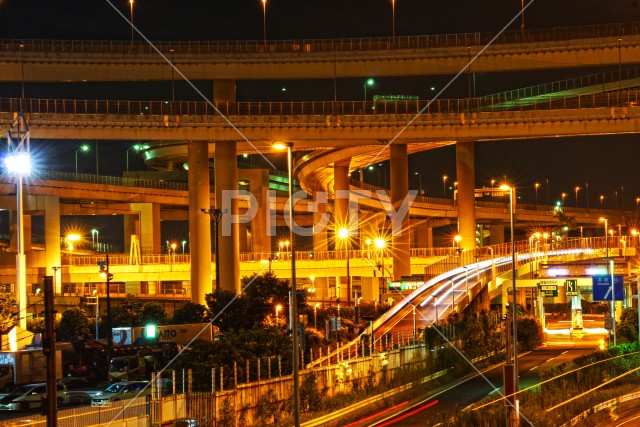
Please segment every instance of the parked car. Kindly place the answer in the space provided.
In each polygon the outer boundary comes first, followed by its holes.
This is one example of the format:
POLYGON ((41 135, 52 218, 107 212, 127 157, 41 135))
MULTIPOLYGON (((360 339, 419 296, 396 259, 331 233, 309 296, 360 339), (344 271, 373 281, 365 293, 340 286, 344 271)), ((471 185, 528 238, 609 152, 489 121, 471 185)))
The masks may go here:
MULTIPOLYGON (((0 411, 15 411, 19 410, 23 411, 31 409, 37 409, 42 407, 43 399, 46 395, 46 383, 36 383, 17 387, 10 393, 0 399, 0 411)), ((61 383, 57 383, 57 403, 59 407, 69 403, 69 396, 65 385, 61 383)))
POLYGON ((130 382, 117 382, 110 385, 104 390, 95 394, 92 399, 92 405, 101 405, 121 400, 129 399, 137 397, 148 396, 151 394, 151 386, 148 381, 132 381, 130 382))

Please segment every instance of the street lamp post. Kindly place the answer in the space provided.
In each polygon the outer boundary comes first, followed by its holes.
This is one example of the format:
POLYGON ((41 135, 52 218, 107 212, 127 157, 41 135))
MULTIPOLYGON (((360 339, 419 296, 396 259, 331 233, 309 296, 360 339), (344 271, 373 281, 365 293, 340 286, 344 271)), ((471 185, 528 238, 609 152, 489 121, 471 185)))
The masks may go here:
POLYGON ((215 257, 216 279, 216 294, 219 294, 220 290, 220 269, 219 246, 219 223, 221 219, 222 215, 221 209, 210 209, 209 210, 201 209, 202 212, 207 214, 213 219, 214 229, 214 243, 215 257))
POLYGON ((75 172, 77 175, 78 171, 78 152, 80 152, 85 153, 89 151, 89 146, 86 144, 82 144, 75 152, 75 172))
POLYGON ((133 45, 134 35, 134 21, 133 8, 134 0, 129 0, 130 7, 130 11, 131 31, 131 45, 133 45))
POLYGON ((182 240, 181 242, 182 248, 182 253, 184 256, 185 252, 185 246, 187 242, 186 240, 182 240))
POLYGON ((263 9, 263 37, 264 45, 266 48, 266 6, 267 0, 260 0, 262 1, 263 9))
POLYGON ((380 295, 379 298, 381 302, 382 296, 384 290, 385 282, 384 254, 384 250, 386 246, 386 242, 385 239, 379 237, 374 239, 374 244, 378 250, 380 254, 381 262, 381 275, 382 282, 380 295))
POLYGON ((292 302, 290 305, 290 314, 292 325, 292 352, 293 374, 294 414, 294 423, 295 427, 300 427, 300 407, 299 372, 298 326, 297 299, 295 256, 294 210, 293 189, 293 162, 292 153, 293 143, 289 142, 279 142, 272 145, 277 149, 287 148, 288 183, 289 199, 290 238, 291 246, 291 288, 292 302))
POLYGON ((135 144, 127 149, 126 152, 126 171, 129 172, 129 152, 132 150, 138 152, 142 150, 150 148, 148 144, 135 144))
POLYGON ((92 238, 92 242, 93 250, 98 251, 99 244, 98 240, 99 236, 99 230, 95 229, 93 229, 91 230, 92 238))
POLYGON ((27 304, 26 285, 26 261, 24 251, 24 234, 22 188, 23 177, 28 177, 30 174, 30 138, 28 126, 24 115, 21 111, 7 132, 8 151, 9 155, 4 159, 7 170, 11 175, 17 176, 16 189, 17 215, 18 252, 16 256, 16 282, 15 293, 18 309, 18 326, 26 331, 27 326, 26 317, 27 304))
POLYGON ((538 190, 540 186, 540 184, 536 182, 534 185, 535 191, 535 203, 537 206, 538 200, 538 190))
POLYGON ((515 192, 512 186, 503 185, 499 188, 506 191, 509 190, 510 218, 510 229, 512 268, 512 324, 513 362, 513 390, 514 396, 512 400, 515 407, 510 409, 515 413, 515 419, 518 419, 517 406, 517 401, 515 397, 518 387, 518 367, 517 356, 518 352, 517 345, 517 330, 516 307, 516 298, 517 294, 516 287, 516 267, 515 250, 514 227, 514 210, 515 192))
POLYGON ((282 310, 282 305, 278 304, 277 306, 276 304, 275 310, 276 322, 276 326, 280 325, 279 324, 279 311, 282 310))
POLYGON ((315 303, 314 308, 314 329, 317 329, 317 308, 318 308, 320 304, 319 303, 315 303))
POLYGON ((443 198, 446 197, 446 182, 448 178, 448 176, 447 175, 443 175, 442 179, 443 181, 443 198))
POLYGON ((347 303, 350 307, 351 295, 351 285, 350 266, 350 262, 349 239, 349 230, 346 228, 341 228, 339 231, 339 238, 342 239, 345 244, 346 258, 347 287, 347 303))
POLYGON ((370 78, 366 79, 363 86, 364 90, 364 100, 366 103, 367 99, 367 86, 372 86, 376 83, 375 82, 373 78, 370 78))
POLYGON ((392 0, 392 35, 393 43, 395 43, 395 0, 392 0))
POLYGON ((578 186, 576 186, 575 189, 575 193, 576 207, 578 207, 578 193, 581 188, 578 186))

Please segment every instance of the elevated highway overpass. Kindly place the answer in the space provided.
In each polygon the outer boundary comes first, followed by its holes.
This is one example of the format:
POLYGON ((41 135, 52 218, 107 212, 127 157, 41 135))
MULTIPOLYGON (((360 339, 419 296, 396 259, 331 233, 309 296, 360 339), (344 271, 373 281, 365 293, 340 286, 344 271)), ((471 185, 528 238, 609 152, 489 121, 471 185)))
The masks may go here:
MULTIPOLYGON (((205 248, 192 266, 194 300, 201 301, 205 289, 210 289, 210 225, 199 212, 211 208, 211 200, 221 200, 220 193, 238 188, 236 157, 239 153, 270 152, 274 140, 294 141, 296 151, 304 152, 295 167, 301 186, 313 193, 322 189, 333 195, 342 190, 351 191, 346 176, 375 158, 392 160, 391 204, 396 205, 399 196, 408 190, 406 168, 408 153, 455 143, 459 158, 473 158, 473 144, 477 141, 638 132, 637 93, 627 91, 612 98, 610 94, 592 94, 575 97, 547 99, 517 111, 484 111, 496 100, 444 100, 373 104, 364 102, 236 103, 235 80, 282 78, 338 78, 370 75, 373 68, 379 76, 457 73, 467 67, 469 59, 490 41, 494 42, 476 58, 468 72, 485 72, 631 64, 638 56, 638 27, 637 23, 506 33, 492 41, 493 34, 475 34, 403 37, 391 39, 308 40, 269 42, 266 46, 248 42, 200 42, 158 43, 164 58, 155 47, 141 43, 89 41, 4 40, 0 47, 0 68, 4 81, 148 81, 173 79, 168 52, 185 78, 212 80, 215 105, 203 102, 51 100, 0 100, 0 123, 11 124, 17 110, 27 113, 32 137, 50 139, 82 139, 154 141, 144 153, 147 163, 154 167, 171 167, 181 161, 189 164, 190 237, 194 247, 205 248), (225 168, 216 168, 216 198, 206 197, 211 189, 195 183, 209 183, 209 161, 212 157, 225 168), (391 142, 390 149, 379 158, 377 153, 391 142)), ((475 224, 473 163, 461 168, 458 160, 459 192, 457 212, 465 250, 474 247, 475 224)), ((239 266, 233 256, 239 252, 239 228, 233 227, 229 236, 221 236, 222 263, 232 265, 221 279, 229 289, 239 290, 239 266)), ((399 277, 410 270, 407 255, 394 256, 394 276, 399 277)), ((341 201, 334 208, 335 223, 348 223, 348 210, 341 201)), ((396 253, 408 254, 409 236, 404 236, 393 244, 396 253)), ((412 215, 429 215, 430 206, 415 207, 412 215)), ((230 214, 238 214, 237 206, 231 206, 230 214)), ((58 265, 56 256, 47 263, 58 265)))
POLYGON ((640 55, 640 27, 637 22, 577 27, 569 27, 505 32, 497 36, 493 33, 473 33, 408 36, 388 38, 272 40, 264 41, 158 41, 150 45, 142 41, 3 40, 0 46, 0 73, 2 80, 18 82, 99 81, 144 81, 173 79, 170 62, 189 80, 212 80, 344 78, 370 76, 374 70, 377 76, 418 76, 438 74, 455 74, 466 68, 469 60, 481 52, 472 65, 472 72, 485 72, 584 67, 634 63, 640 55))

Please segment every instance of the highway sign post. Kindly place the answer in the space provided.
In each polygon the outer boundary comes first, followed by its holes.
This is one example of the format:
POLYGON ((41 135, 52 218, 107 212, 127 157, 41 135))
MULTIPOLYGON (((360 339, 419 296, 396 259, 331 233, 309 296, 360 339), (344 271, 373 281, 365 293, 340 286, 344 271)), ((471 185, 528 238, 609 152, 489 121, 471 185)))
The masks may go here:
POLYGON ((544 297, 557 297, 558 295, 557 285, 541 285, 540 288, 541 292, 544 297))
POLYGON ((607 275, 605 276, 592 276, 593 283, 592 287, 593 291, 593 301, 613 301, 622 301, 624 298, 623 275, 607 275), (613 285, 612 287, 611 280, 613 276, 613 285))
POLYGON ((566 294, 566 296, 578 296, 578 288, 577 283, 579 282, 575 279, 565 280, 566 294))

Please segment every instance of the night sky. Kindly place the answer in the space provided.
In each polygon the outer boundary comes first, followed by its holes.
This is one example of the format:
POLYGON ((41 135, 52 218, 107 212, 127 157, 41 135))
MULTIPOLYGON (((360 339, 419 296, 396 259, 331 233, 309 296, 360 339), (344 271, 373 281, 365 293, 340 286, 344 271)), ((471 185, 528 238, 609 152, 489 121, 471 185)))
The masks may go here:
MULTIPOLYGON (((476 143, 476 186, 487 185, 491 179, 512 181, 525 201, 534 202, 534 182, 542 183, 538 198, 540 204, 546 200, 545 184, 548 179, 550 199, 558 200, 562 191, 568 193, 567 205, 575 206, 574 188, 589 183, 590 207, 600 206, 600 194, 605 196, 605 207, 613 207, 617 191, 619 206, 635 207, 640 191, 637 167, 639 160, 638 135, 608 136, 476 143)), ((151 40, 263 40, 263 8, 260 0, 134 0, 134 24, 151 40)), ((127 18, 130 13, 128 0, 109 1, 105 0, 0 0, 0 36, 5 38, 97 40, 101 39, 130 40, 131 34, 129 23, 115 11, 114 6, 127 18)), ((361 37, 386 37, 391 35, 392 25, 391 0, 268 0, 266 8, 267 39, 361 37)), ((395 0, 396 36, 483 31, 497 33, 520 9, 520 0, 449 0, 437 2, 422 0, 395 0)), ((525 12, 525 25, 528 29, 631 21, 640 19, 640 8, 637 0, 535 0, 525 12)), ((27 97, 110 99, 166 99, 171 92, 170 83, 138 83, 132 85, 108 83, 77 84, 27 84, 25 90, 27 97)), ((237 82, 238 101, 276 101, 329 100, 333 98, 333 81, 271 81, 237 82)), ((420 171, 427 196, 442 196, 442 174, 455 177, 455 148, 448 148, 410 156, 410 187, 418 189, 418 179, 414 172, 420 171)), ((476 93, 480 95, 603 71, 598 69, 563 70, 476 75, 476 93)), ((424 99, 432 95, 431 87, 442 88, 452 76, 425 76, 409 78, 379 78, 371 92, 416 95, 424 99)), ((78 142, 58 141, 34 141, 34 150, 55 151, 50 169, 72 171, 76 165, 67 160, 73 158, 78 142)), ((125 152, 131 141, 101 143, 101 173, 120 176, 125 166, 125 152)), ((362 99, 362 79, 341 79, 337 84, 339 100, 362 99)), ((465 97, 467 93, 467 81, 464 76, 443 94, 443 98, 465 97)), ((176 83, 176 99, 198 99, 197 95, 184 83, 176 83)), ((79 172, 95 173, 95 160, 89 156, 79 159, 79 172)), ((0 97, 20 96, 17 84, 0 84, 0 97)), ((130 169, 144 169, 142 162, 131 156, 130 169)), ((196 82, 207 95, 211 92, 211 82, 196 82)), ((585 192, 581 190, 579 205, 585 207, 585 192)), ((521 26, 519 18, 509 29, 516 30, 521 26)))

